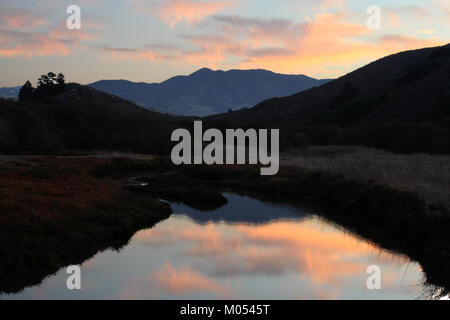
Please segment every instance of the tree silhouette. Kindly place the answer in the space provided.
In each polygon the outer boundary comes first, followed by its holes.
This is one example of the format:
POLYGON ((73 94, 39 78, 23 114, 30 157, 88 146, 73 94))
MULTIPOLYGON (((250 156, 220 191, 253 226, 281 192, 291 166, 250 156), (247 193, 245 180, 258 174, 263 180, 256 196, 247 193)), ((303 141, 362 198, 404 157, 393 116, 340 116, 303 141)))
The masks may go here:
POLYGON ((57 76, 54 72, 50 72, 45 75, 45 74, 41 76, 38 80, 37 85, 38 83, 34 96, 36 99, 46 101, 51 98, 51 95, 58 94, 64 90, 65 86, 65 76, 60 72, 57 76))
POLYGON ((22 87, 19 92, 19 100, 23 101, 24 100, 32 98, 32 97, 34 90, 35 90, 30 82, 31 81, 26 81, 26 82, 22 87))
POLYGON ((57 77, 57 83, 59 87, 63 87, 65 84, 65 76, 61 73, 59 73, 57 77))
MULTIPOLYGON (((58 76, 54 73, 52 72, 50 72, 46 75, 42 75, 38 80, 38 89, 44 87, 48 89, 55 87, 58 83, 59 75, 58 76)), ((61 73, 62 77, 63 80, 64 78, 64 77, 61 73)))

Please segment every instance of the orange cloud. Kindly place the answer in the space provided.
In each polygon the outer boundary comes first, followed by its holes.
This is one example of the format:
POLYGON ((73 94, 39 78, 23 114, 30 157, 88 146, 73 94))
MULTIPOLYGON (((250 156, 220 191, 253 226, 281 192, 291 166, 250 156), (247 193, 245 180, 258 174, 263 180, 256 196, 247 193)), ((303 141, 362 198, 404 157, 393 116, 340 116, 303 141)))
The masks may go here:
POLYGON ((343 9, 345 6, 343 0, 322 0, 318 2, 320 3, 316 3, 316 1, 314 1, 314 7, 319 10, 326 11, 324 10, 335 9, 343 9))
POLYGON ((202 20, 206 17, 212 15, 221 11, 228 6, 233 5, 234 1, 220 0, 164 0, 157 2, 150 3, 140 0, 131 0, 139 11, 152 13, 156 11, 156 15, 172 28, 177 24, 183 21, 189 24, 193 24, 202 20))
POLYGON ((312 75, 318 77, 324 76, 329 77, 335 77, 352 70, 357 67, 387 55, 400 51, 430 46, 442 45, 446 43, 438 39, 423 39, 411 36, 393 35, 381 36, 368 30, 365 25, 345 21, 343 14, 327 14, 319 14, 304 27, 304 34, 283 45, 293 53, 289 55, 269 55, 260 57, 250 56, 238 66, 242 68, 266 68, 282 72, 294 73, 298 72, 312 75))
POLYGON ((34 56, 63 55, 69 54, 68 44, 61 39, 50 38, 48 34, 40 33, 11 31, 3 30, 3 36, 0 42, 0 56, 8 57, 23 56, 30 58, 34 56))
POLYGON ((316 221, 312 220, 302 223, 278 222, 256 228, 247 226, 240 226, 239 230, 250 240, 255 240, 265 246, 275 245, 278 249, 278 253, 271 256, 260 255, 251 251, 245 254, 245 258, 250 260, 254 264, 275 262, 280 261, 285 264, 288 260, 294 271, 302 275, 306 275, 317 284, 339 284, 344 277, 356 274, 364 275, 367 267, 367 261, 357 259, 358 257, 370 255, 378 250, 368 242, 363 242, 350 235, 344 238, 342 234, 330 228, 321 230, 315 226, 316 221))
POLYGON ((167 23, 172 27, 183 20, 188 23, 194 23, 199 21, 206 17, 218 12, 224 9, 227 4, 227 1, 216 1, 194 0, 171 0, 161 5, 159 13, 159 17, 167 23))
POLYGON ((172 294, 180 295, 189 293, 200 292, 209 292, 219 294, 223 294, 223 289, 215 282, 207 278, 202 276, 195 271, 188 268, 181 269, 180 271, 175 270, 170 264, 167 263, 155 272, 151 277, 152 282, 156 284, 158 288, 172 294))
POLYGON ((0 40, 0 56, 12 58, 11 57, 21 56, 31 58, 34 56, 52 56, 59 55, 64 56, 69 55, 72 47, 76 46, 80 46, 83 41, 89 41, 97 38, 89 29, 75 30, 68 30, 61 22, 60 24, 49 27, 47 32, 27 31, 4 29, 0 29, 1 33, 0 40))
MULTIPOLYGON (((300 279, 308 279, 310 284, 317 287, 328 285, 338 289, 346 284, 346 277, 361 277, 361 289, 364 289, 367 268, 370 263, 382 266, 402 266, 410 260, 401 256, 395 256, 376 247, 370 243, 323 224, 318 228, 318 218, 298 222, 274 222, 263 225, 244 225, 220 226, 213 224, 201 226, 183 221, 170 223, 170 229, 162 226, 158 229, 138 233, 134 239, 148 244, 177 245, 182 242, 186 247, 185 254, 197 261, 208 259, 210 268, 208 275, 217 278, 224 278, 245 275, 265 274, 273 276, 291 273, 297 274, 300 279)), ((184 272, 177 272, 169 266, 165 266, 156 273, 158 279, 163 279, 162 283, 170 292, 187 293, 191 281, 186 278, 196 279, 196 274, 190 269, 184 272)), ((393 286, 398 277, 393 268, 383 267, 383 284, 393 286)), ((212 290, 217 289, 217 284, 210 287, 211 283, 199 282, 212 290)))
POLYGON ((25 27, 30 28, 34 28, 45 23, 45 19, 34 19, 30 20, 28 17, 22 16, 2 16, 1 18, 9 27, 16 28, 23 28, 25 27))
POLYGON ((42 25, 46 23, 45 19, 26 8, 20 8, 14 7, 7 5, 0 5, 0 26, 3 27, 26 30, 30 30, 42 25))
MULTIPOLYGON (((368 29, 364 21, 354 22, 351 18, 351 13, 340 11, 332 13, 328 12, 317 14, 303 22, 297 22, 287 19, 276 19, 254 18, 232 15, 221 15, 215 14, 224 8, 222 1, 188 0, 169 0, 153 4, 153 12, 157 11, 161 18, 172 26, 182 21, 190 23, 206 18, 207 23, 195 25, 198 32, 181 34, 179 46, 168 51, 166 46, 158 46, 134 48, 103 48, 101 53, 108 53, 112 61, 130 60, 135 61, 170 61, 175 64, 183 63, 200 67, 221 68, 238 68, 249 69, 262 68, 283 73, 301 73, 320 78, 338 77, 368 63, 387 55, 401 51, 426 47, 442 45, 447 43, 425 32, 410 31, 413 34, 394 33, 388 34, 368 29)), ((430 10, 417 6, 386 8, 387 15, 394 17, 390 23, 395 23, 396 16, 405 14, 416 19, 422 15, 431 16, 430 10)), ((331 7, 341 10, 344 5, 341 1, 325 1, 321 2, 322 9, 331 7)), ((139 6, 144 7, 140 1, 136 0, 139 6)))
POLYGON ((41 9, 32 10, 26 7, 21 7, 19 4, 11 5, 0 4, 0 57, 6 57, 11 58, 19 56, 30 58, 34 56, 51 56, 58 55, 65 56, 70 54, 71 50, 74 46, 81 46, 83 41, 90 41, 96 39, 96 32, 101 26, 99 22, 86 19, 83 20, 83 30, 67 30, 65 20, 58 23, 51 23, 43 17, 49 14, 41 9))
POLYGON ((356 68, 386 55, 399 51, 444 44, 437 39, 422 39, 414 36, 392 35, 382 35, 370 31, 364 24, 348 22, 343 12, 318 14, 304 23, 295 23, 286 19, 264 19, 217 15, 209 18, 216 26, 210 34, 184 35, 182 39, 190 41, 194 45, 195 49, 184 51, 177 55, 176 61, 187 62, 195 65, 216 68, 228 64, 246 69, 263 68, 279 72, 292 73, 304 73, 319 77, 326 77, 339 76, 356 68))

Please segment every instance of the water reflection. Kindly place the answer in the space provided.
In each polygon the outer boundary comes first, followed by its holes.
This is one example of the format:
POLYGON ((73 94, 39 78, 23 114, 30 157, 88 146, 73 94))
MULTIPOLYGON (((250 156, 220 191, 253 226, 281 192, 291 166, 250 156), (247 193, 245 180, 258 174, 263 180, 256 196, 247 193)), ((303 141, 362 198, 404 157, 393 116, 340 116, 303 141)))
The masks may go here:
POLYGON ((405 299, 418 298, 424 290, 422 283, 423 276, 419 264, 410 262, 407 258, 390 254, 318 218, 288 207, 271 205, 246 197, 226 194, 229 204, 213 212, 200 212, 181 205, 173 205, 174 215, 154 228, 137 232, 129 245, 119 252, 105 251, 82 265, 82 291, 68 291, 65 287, 66 274, 62 271, 39 286, 7 298, 87 298, 162 299, 172 298, 193 299, 211 299, 216 298, 251 299, 405 299), (374 263, 382 268, 382 290, 369 291, 366 287, 366 268, 374 263))
POLYGON ((189 217, 197 224, 205 224, 213 222, 224 222, 230 224, 263 224, 279 220, 299 220, 308 216, 305 212, 288 206, 277 204, 266 203, 254 200, 250 198, 233 194, 223 194, 228 200, 227 205, 212 211, 207 212, 201 211, 185 206, 176 204, 171 204, 175 215, 181 215, 189 217))

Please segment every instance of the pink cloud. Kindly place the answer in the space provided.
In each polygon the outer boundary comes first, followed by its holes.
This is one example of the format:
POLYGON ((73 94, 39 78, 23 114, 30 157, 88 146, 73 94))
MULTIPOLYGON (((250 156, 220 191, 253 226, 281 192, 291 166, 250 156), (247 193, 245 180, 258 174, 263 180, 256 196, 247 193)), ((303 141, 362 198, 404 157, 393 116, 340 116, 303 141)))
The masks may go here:
POLYGON ((36 28, 46 23, 46 19, 38 15, 34 12, 26 8, 22 8, 5 5, 0 5, 0 26, 4 28, 10 28, 26 30, 31 30, 36 28))
MULTIPOLYGON (((181 39, 186 43, 185 48, 156 45, 138 48, 103 48, 102 53, 107 53, 113 61, 131 60, 136 61, 167 61, 214 68, 235 67, 247 69, 262 68, 285 73, 302 73, 317 77, 337 77, 358 67, 384 56, 401 51, 445 44, 445 42, 427 35, 422 37, 400 34, 384 34, 369 30, 364 23, 352 22, 345 12, 317 14, 303 22, 297 22, 287 19, 266 19, 229 15, 212 15, 207 18, 207 23, 196 26, 198 30, 204 31, 208 28, 207 32, 180 35, 181 39)), ((421 7, 407 7, 411 15, 422 11, 421 7)))
POLYGON ((405 50, 441 45, 446 42, 436 39, 425 39, 412 36, 400 35, 392 35, 388 36, 370 32, 363 24, 347 22, 343 13, 327 13, 317 15, 301 28, 303 32, 301 36, 295 37, 275 37, 280 40, 279 47, 286 49, 279 54, 274 51, 265 56, 255 56, 247 55, 246 59, 238 66, 242 68, 266 68, 280 72, 297 72, 309 74, 317 77, 326 76, 338 76, 350 71, 358 65, 364 64, 390 54, 405 50))
POLYGON ((180 295, 197 292, 209 292, 219 294, 223 294, 223 289, 215 282, 201 275, 195 271, 188 268, 185 268, 178 271, 169 264, 166 264, 156 271, 151 277, 152 282, 156 284, 160 290, 173 294, 180 295))
POLYGON ((0 43, 0 56, 9 57, 24 56, 30 58, 34 56, 63 55, 69 54, 69 49, 68 44, 62 39, 51 38, 48 34, 37 32, 26 32, 2 30, 2 37, 0 43))
MULTIPOLYGON (((318 219, 311 219, 299 222, 280 221, 262 225, 249 225, 241 224, 222 226, 211 224, 204 226, 181 222, 179 224, 140 232, 134 238, 142 243, 175 246, 182 242, 186 247, 180 258, 185 259, 185 255, 207 267, 201 268, 202 274, 188 267, 177 270, 167 263, 150 276, 151 283, 159 290, 178 295, 199 292, 210 292, 218 294, 228 294, 228 288, 220 285, 217 279, 223 280, 242 275, 256 275, 281 276, 294 273, 301 279, 310 278, 309 284, 302 291, 318 288, 326 285, 329 290, 340 288, 350 278, 358 275, 365 279, 367 264, 400 266, 409 262, 406 257, 393 255, 350 234, 343 235, 341 231, 331 226, 318 228, 318 219)), ((387 285, 399 280, 398 275, 384 268, 383 285, 387 285)), ((330 291, 325 296, 323 292, 312 292, 307 297, 330 298, 330 291)), ((186 259, 186 264, 191 259, 186 259)), ((362 280, 362 286, 366 283, 362 280)))
POLYGON ((209 16, 220 11, 224 9, 227 4, 227 1, 216 1, 194 0, 171 0, 166 3, 160 7, 159 17, 167 23, 172 27, 183 20, 188 23, 194 23, 202 20, 204 17, 209 16))
POLYGON ((172 28, 177 24, 183 21, 189 24, 193 24, 202 20, 206 17, 212 15, 221 11, 227 7, 233 5, 234 1, 220 0, 170 0, 154 1, 150 3, 142 0, 130 0, 140 12, 147 12, 156 13, 157 16, 172 28))
POLYGON ((23 30, 16 30, 16 28, 6 28, 0 29, 0 56, 12 58, 12 57, 21 56, 31 58, 34 56, 53 56, 58 55, 65 56, 70 54, 72 47, 79 46, 85 41, 90 41, 96 39, 93 29, 87 28, 80 30, 68 30, 62 21, 60 24, 47 26, 47 31, 23 30))

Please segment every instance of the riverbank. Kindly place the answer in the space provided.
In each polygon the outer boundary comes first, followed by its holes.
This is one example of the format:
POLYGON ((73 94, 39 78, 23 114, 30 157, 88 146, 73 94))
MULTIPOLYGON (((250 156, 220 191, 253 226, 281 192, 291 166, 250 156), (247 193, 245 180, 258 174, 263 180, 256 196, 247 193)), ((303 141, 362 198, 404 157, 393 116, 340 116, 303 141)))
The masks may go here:
POLYGON ((152 160, 135 159, 131 160, 112 159, 91 157, 71 158, 28 157, 24 158, 4 157, 0 162, 0 292, 16 292, 27 286, 37 284, 63 266, 81 263, 98 252, 107 248, 119 248, 127 243, 131 236, 140 229, 150 227, 159 221, 168 217, 172 211, 168 205, 150 197, 127 192, 114 180, 104 176, 103 173, 118 167, 125 170, 129 170, 152 167, 152 160))
POLYGON ((446 272, 450 265, 449 211, 443 206, 431 206, 416 193, 372 180, 362 182, 328 172, 309 169, 294 165, 282 166, 277 176, 261 176, 257 166, 173 166, 167 158, 147 158, 143 157, 117 158, 100 157, 18 158, 5 157, 0 160, 0 255, 0 292, 15 292, 26 286, 39 283, 44 277, 69 264, 79 264, 97 252, 109 247, 118 248, 126 244, 131 236, 140 229, 149 227, 170 215, 170 206, 156 199, 164 199, 184 203, 192 207, 207 211, 222 206, 226 201, 220 192, 230 190, 236 193, 247 194, 262 200, 301 206, 307 205, 334 221, 387 249, 406 254, 421 264, 427 276, 427 283, 449 288, 450 280, 446 272), (136 177, 128 183, 122 183, 128 177, 136 177))
MULTIPOLYGON (((230 190, 235 193, 250 195, 261 200, 300 206, 307 205, 329 219, 389 250, 405 254, 421 264, 427 276, 427 283, 446 288, 450 288, 450 280, 447 271, 450 266, 450 215, 446 208, 441 206, 436 207, 430 206, 415 193, 395 188, 391 186, 373 181, 363 183, 325 172, 307 170, 294 166, 283 166, 277 176, 260 176, 258 168, 251 166, 182 166, 169 175, 161 175, 148 178, 139 178, 146 186, 133 186, 129 189, 176 202, 180 202, 192 206, 196 198, 200 204, 205 199, 217 199, 210 193, 230 190), (184 185, 196 187, 195 197, 191 197, 188 204, 184 185)), ((215 207, 220 207, 222 202, 218 201, 215 207)))
POLYGON ((332 175, 338 175, 361 183, 376 182, 397 189, 415 193, 431 207, 445 206, 450 211, 450 155, 410 154, 395 154, 388 151, 372 148, 356 146, 315 146, 302 149, 296 149, 283 153, 280 160, 283 165, 292 166, 308 170, 326 172, 332 175))

